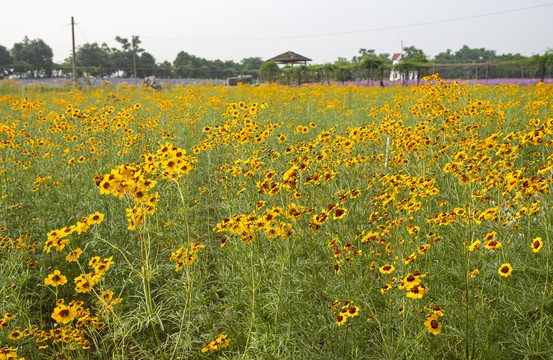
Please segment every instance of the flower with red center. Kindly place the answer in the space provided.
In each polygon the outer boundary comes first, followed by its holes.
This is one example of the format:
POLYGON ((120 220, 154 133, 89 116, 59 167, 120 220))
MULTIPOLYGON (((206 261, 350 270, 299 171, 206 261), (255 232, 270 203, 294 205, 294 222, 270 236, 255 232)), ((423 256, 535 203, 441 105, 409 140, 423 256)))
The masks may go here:
POLYGON ((359 307, 355 306, 349 308, 347 312, 347 316, 350 317, 354 317, 358 315, 359 315, 359 307))
POLYGON ((497 249, 501 247, 502 245, 501 243, 495 240, 492 240, 487 242, 485 248, 489 250, 490 249, 497 249))
POLYGON ((341 265, 339 261, 336 261, 335 266, 334 264, 334 268, 335 274, 338 274, 339 273, 341 269, 341 265))
POLYGON ((486 235, 484 239, 483 238, 484 242, 487 242, 495 239, 497 233, 495 232, 496 231, 492 232, 486 235))
POLYGON ((63 305, 59 305, 59 306, 55 308, 53 314, 50 316, 59 323, 66 324, 71 321, 77 316, 77 312, 75 308, 63 305))
POLYGON ((499 275, 506 277, 510 276, 512 271, 512 266, 508 263, 504 263, 506 264, 502 264, 500 268, 498 270, 499 275))
POLYGON ((338 315, 336 319, 336 324, 339 326, 343 325, 347 320, 347 316, 342 315, 338 315))
POLYGON ((89 216, 88 221, 89 224, 98 224, 102 222, 104 218, 104 215, 101 213, 97 212, 89 216))
POLYGON ((433 334, 434 335, 438 335, 441 331, 442 325, 438 320, 438 315, 436 314, 431 314, 424 323, 426 327, 427 326, 429 332, 433 334))
POLYGON ((468 248, 470 252, 471 250, 471 252, 478 249, 480 247, 481 241, 479 240, 474 241, 468 248))
POLYGON ((420 254, 424 254, 428 250, 431 245, 429 244, 424 244, 426 245, 421 245, 417 250, 418 253, 420 254))
POLYGON ((347 210, 343 208, 336 208, 335 212, 334 213, 333 219, 340 219, 344 217, 347 212, 347 210))
POLYGON ((531 245, 531 247, 534 253, 538 252, 543 246, 543 242, 541 237, 538 237, 534 239, 531 245))
POLYGON ((11 347, 4 347, 0 349, 0 359, 16 359, 17 357, 16 349, 14 349, 11 347))
POLYGON ((408 264, 412 262, 416 259, 416 257, 415 253, 412 253, 410 256, 404 259, 403 258, 403 263, 406 264, 408 264))
POLYGON ((435 314, 440 315, 438 316, 443 316, 443 311, 438 304, 435 304, 432 308, 432 312, 435 314))
POLYGON ((379 270, 381 273, 386 274, 392 273, 394 269, 395 269, 393 265, 385 265, 381 267, 380 266, 379 270))
POLYGON ((412 274, 409 274, 408 276, 404 278, 403 283, 403 284, 408 290, 415 286, 419 284, 420 282, 417 277, 412 274))
POLYGON ((56 287, 59 285, 63 285, 67 283, 67 279, 64 275, 63 276, 59 270, 54 270, 54 273, 48 275, 48 276, 44 281, 45 284, 51 286, 56 287))
POLYGON ((79 258, 82 253, 82 249, 78 248, 69 253, 66 257, 66 261, 71 262, 76 262, 79 258))
POLYGON ((380 290, 382 294, 385 294, 390 288, 391 290, 391 286, 388 284, 384 284, 380 290))
POLYGON ((407 294, 407 297, 414 299, 419 299, 423 297, 426 293, 426 288, 424 284, 421 283, 417 285, 412 287, 407 294))
POLYGON ((23 334, 20 330, 16 329, 10 333, 8 337, 12 340, 16 340, 22 337, 23 335, 23 334))

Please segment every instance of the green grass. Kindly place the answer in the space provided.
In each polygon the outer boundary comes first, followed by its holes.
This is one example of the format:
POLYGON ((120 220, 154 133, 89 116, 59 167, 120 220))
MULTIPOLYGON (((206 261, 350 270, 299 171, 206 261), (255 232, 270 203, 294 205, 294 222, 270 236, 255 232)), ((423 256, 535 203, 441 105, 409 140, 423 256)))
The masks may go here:
POLYGON ((551 285, 551 171, 544 168, 550 165, 552 86, 518 87, 451 86, 442 83, 420 87, 377 88, 308 86, 296 88, 272 86, 226 88, 210 86, 168 88, 158 92, 132 87, 54 92, 25 88, 25 101, 18 90, 7 87, 0 90, 0 236, 7 239, 0 251, 0 314, 13 313, 6 329, 0 330, 0 346, 17 348, 17 356, 32 359, 145 359, 237 358, 252 359, 470 359, 498 357, 508 359, 547 359, 553 349, 551 285), (143 162, 143 153, 159 151, 168 141, 196 159, 193 170, 174 181, 160 177, 161 170, 146 176, 158 181, 148 194, 160 193, 155 212, 130 231, 125 209, 133 206, 132 198, 101 194, 94 181, 118 166, 143 162), (51 318, 58 299, 67 304, 78 301, 106 326, 95 329, 69 322, 87 340, 88 349, 71 348, 71 344, 38 333, 67 327, 51 318), (286 212, 291 203, 304 207, 304 214, 295 220, 277 212, 272 228, 288 222, 294 234, 274 237, 259 227, 251 244, 234 230, 216 231, 227 220, 243 214, 236 226, 249 229, 274 206, 286 212), (72 225, 96 212, 104 214, 103 221, 80 234, 72 233, 70 244, 61 251, 43 252, 49 231, 72 225), (115 261, 91 292, 76 293, 74 278, 94 270, 87 264, 94 255, 115 261), (177 271, 169 255, 196 242, 202 245, 193 263, 177 271), (420 300, 407 297, 400 281, 418 270, 427 292, 420 300), (440 334, 432 335, 424 323, 436 303, 443 311, 440 334), (102 315, 98 295, 107 289, 123 301, 102 315), (337 315, 346 300, 359 307, 359 314, 338 326, 337 315), (248 115, 254 125, 244 126, 245 109, 238 108, 237 123, 226 105, 241 102, 260 111, 248 115), (229 335, 229 346, 202 353, 202 347, 222 334, 229 335), (68 278, 67 284, 53 288, 43 282, 56 269, 68 278), (502 247, 487 250, 483 238, 494 231, 502 247), (70 248, 84 251, 78 263, 64 260, 70 248), (274 195, 262 192, 263 181, 283 187, 274 195), (19 340, 7 338, 14 329, 32 329, 19 340), (441 226, 428 221, 441 213, 452 221, 441 226), (503 278, 497 271, 505 263, 512 264, 512 275, 503 278), (535 238, 542 237, 544 247, 535 254, 530 246, 535 238), (329 204, 348 211, 343 218, 335 218, 329 204), (317 226, 313 217, 328 210, 328 219, 317 226), (384 264, 396 267, 390 275, 378 271, 384 264), (475 252, 467 249, 477 238, 483 242, 475 252), (293 166, 298 167, 289 184, 283 185, 293 166), (496 209, 491 216, 479 218, 487 209, 496 209), (19 237, 27 246, 12 247, 19 237), (362 243, 370 231, 379 235, 362 243), (326 246, 336 237, 339 248, 326 246), (40 186, 34 180, 50 175, 40 186), (360 190, 357 197, 340 195, 360 190), (430 245, 424 254, 417 251, 424 245, 430 245), (414 262, 403 261, 415 253, 414 262), (267 202, 256 210, 258 201, 267 202), (226 130, 215 135, 223 124, 226 130))

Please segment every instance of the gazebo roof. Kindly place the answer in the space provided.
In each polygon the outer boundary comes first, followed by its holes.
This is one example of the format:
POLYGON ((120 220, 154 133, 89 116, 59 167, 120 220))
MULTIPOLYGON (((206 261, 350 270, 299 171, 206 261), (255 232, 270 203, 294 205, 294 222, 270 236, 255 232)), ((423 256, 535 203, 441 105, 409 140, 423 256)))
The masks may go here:
POLYGON ((308 61, 312 61, 312 60, 308 58, 298 54, 291 51, 289 51, 284 53, 267 60, 268 61, 273 61, 277 63, 287 64, 294 63, 301 63, 301 62, 305 63, 308 61))

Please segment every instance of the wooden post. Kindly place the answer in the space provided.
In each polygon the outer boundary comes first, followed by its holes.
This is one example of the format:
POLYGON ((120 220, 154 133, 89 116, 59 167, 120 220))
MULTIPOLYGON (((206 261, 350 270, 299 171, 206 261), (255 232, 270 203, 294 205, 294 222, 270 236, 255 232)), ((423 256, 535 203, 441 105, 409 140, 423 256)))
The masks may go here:
POLYGON ((135 48, 134 41, 135 35, 131 36, 131 41, 133 56, 133 69, 134 81, 135 85, 137 84, 137 80, 136 61, 136 53, 135 48))
POLYGON ((73 80, 73 84, 75 87, 77 83, 76 70, 76 56, 75 45, 74 26, 74 19, 75 18, 71 17, 72 38, 72 68, 73 80))

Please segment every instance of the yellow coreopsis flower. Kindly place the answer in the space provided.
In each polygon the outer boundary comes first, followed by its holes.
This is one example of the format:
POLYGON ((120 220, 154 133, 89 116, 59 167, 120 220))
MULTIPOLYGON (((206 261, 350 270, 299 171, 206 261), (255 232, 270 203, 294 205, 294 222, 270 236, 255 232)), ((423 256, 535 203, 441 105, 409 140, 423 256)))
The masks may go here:
POLYGON ((59 323, 66 324, 73 320, 77 315, 77 313, 76 308, 67 306, 66 306, 62 304, 58 306, 57 306, 51 316, 54 320, 59 323))
POLYGON ((512 271, 512 266, 508 263, 504 263, 506 264, 502 264, 500 268, 498 270, 499 275, 506 277, 510 276, 512 271))
POLYGON ((104 218, 104 215, 101 213, 97 212, 89 216, 88 221, 89 224, 98 224, 102 222, 104 218))
POLYGON ((433 335, 437 335, 441 332, 442 324, 438 321, 438 317, 439 318, 437 314, 433 314, 429 316, 428 317, 424 324, 427 326, 429 332, 433 334, 433 335))
POLYGON ((538 252, 543 246, 543 242, 541 237, 538 237, 534 239, 531 245, 531 247, 534 253, 538 252))
POLYGON ((379 271, 384 274, 388 274, 392 273, 395 268, 393 265, 385 265, 381 267, 380 266, 379 271))
POLYGON ((336 319, 336 324, 339 326, 343 325, 347 320, 347 316, 343 315, 338 315, 336 319))
POLYGON ((63 285, 67 282, 67 278, 63 275, 61 274, 59 270, 55 270, 54 273, 48 275, 48 277, 43 281, 46 285, 55 287, 59 285, 63 285))
POLYGON ((14 349, 11 347, 4 347, 0 349, 0 359, 16 359, 17 357, 16 349, 14 349))
POLYGON ((69 253, 66 257, 66 261, 71 262, 76 262, 79 258, 82 253, 82 249, 78 248, 69 253))
POLYGON ((468 248, 470 252, 471 250, 471 252, 478 249, 480 247, 481 243, 481 241, 479 240, 474 241, 468 248))

